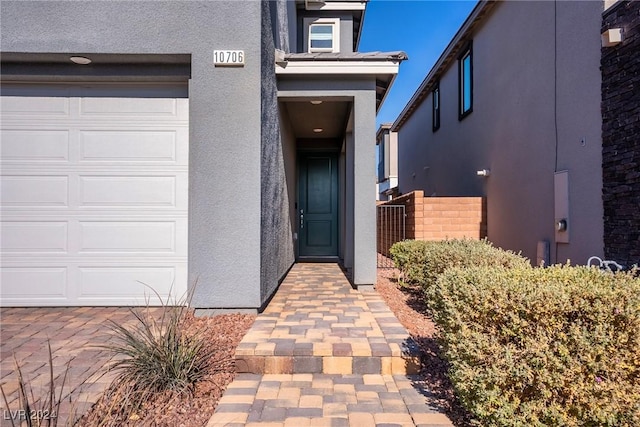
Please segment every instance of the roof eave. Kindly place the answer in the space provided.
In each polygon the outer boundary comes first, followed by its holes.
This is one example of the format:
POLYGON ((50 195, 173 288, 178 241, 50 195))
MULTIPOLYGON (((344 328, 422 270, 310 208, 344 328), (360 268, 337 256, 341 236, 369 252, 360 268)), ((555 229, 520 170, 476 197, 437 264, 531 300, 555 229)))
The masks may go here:
POLYGON ((416 108, 423 102, 432 86, 435 78, 439 76, 444 68, 448 67, 452 59, 460 48, 466 43, 466 39, 483 20, 498 2, 493 0, 480 0, 452 39, 404 108, 393 123, 391 130, 396 132, 413 113, 416 108))
POLYGON ((394 82, 398 72, 400 63, 406 58, 406 54, 394 52, 395 53, 378 53, 366 55, 361 54, 348 56, 332 56, 328 59, 323 60, 317 57, 291 54, 285 56, 283 61, 276 62, 276 75, 284 76, 341 75, 367 75, 376 78, 376 113, 380 110, 394 82), (383 84, 378 87, 378 83, 383 84))

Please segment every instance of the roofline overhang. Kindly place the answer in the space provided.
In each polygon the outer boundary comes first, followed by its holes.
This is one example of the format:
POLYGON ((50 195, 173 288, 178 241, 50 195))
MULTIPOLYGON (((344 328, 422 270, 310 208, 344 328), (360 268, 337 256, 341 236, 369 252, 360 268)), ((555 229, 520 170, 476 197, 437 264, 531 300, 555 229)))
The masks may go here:
POLYGON ((335 61, 326 61, 312 60, 310 61, 287 61, 276 64, 276 74, 279 75, 379 75, 397 75, 399 69, 400 61, 395 60, 375 61, 351 61, 347 60, 335 61))
POLYGON ((377 143, 380 137, 385 130, 390 130, 392 125, 392 123, 383 123, 381 124, 380 124, 378 129, 376 133, 376 145, 378 145, 378 143, 377 143))
POLYGON ((367 4, 369 0, 348 0, 334 1, 312 0, 305 0, 305 10, 333 10, 344 11, 365 10, 367 4))
POLYGON ((401 126, 405 123, 417 108, 424 100, 435 83, 449 66, 453 60, 457 57, 458 51, 466 45, 467 39, 484 19, 487 14, 499 3, 499 1, 489 0, 480 0, 445 49, 430 71, 420 85, 392 125, 391 130, 397 132, 401 126))
POLYGON ((381 96, 378 95, 378 88, 376 85, 376 114, 380 110, 398 74, 399 66, 401 61, 396 60, 374 61, 322 61, 314 60, 310 61, 296 61, 276 63, 276 76, 365 76, 373 78, 377 81, 385 79, 386 87, 382 88, 381 96))

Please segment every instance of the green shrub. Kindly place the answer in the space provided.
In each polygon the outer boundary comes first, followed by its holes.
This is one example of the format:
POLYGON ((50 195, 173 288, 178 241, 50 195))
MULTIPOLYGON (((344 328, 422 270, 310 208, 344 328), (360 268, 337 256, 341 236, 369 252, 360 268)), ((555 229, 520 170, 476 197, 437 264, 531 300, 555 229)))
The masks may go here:
POLYGON ((427 247, 434 244, 436 242, 430 242, 414 240, 406 240, 393 244, 390 250, 390 254, 395 265, 401 272, 401 279, 408 283, 417 284, 424 278, 424 268, 427 256, 427 247))
POLYGON ((529 260, 513 252, 495 248, 488 240, 454 239, 442 241, 416 241, 408 240, 394 244, 390 251, 396 266, 401 272, 403 280, 413 284, 418 284, 424 289, 427 306, 431 300, 433 289, 440 274, 450 267, 485 266, 526 267, 530 266, 529 260))
POLYGON ((133 325, 110 323, 113 334, 112 341, 103 346, 115 355, 108 368, 116 373, 105 402, 110 419, 104 421, 104 425, 119 425, 128 419, 134 420, 140 418, 139 412, 147 401, 153 401, 159 404, 169 403, 173 398, 192 395, 198 382, 217 372, 228 370, 234 362, 223 358, 217 347, 212 347, 205 336, 186 332, 191 313, 183 300, 171 306, 168 300, 162 307, 155 309, 148 306, 130 309, 136 320, 133 325))
POLYGON ((448 269, 438 280, 432 304, 434 320, 438 326, 445 356, 450 362, 450 377, 462 402, 484 426, 640 426, 640 280, 631 273, 612 273, 586 267, 553 266, 549 268, 501 268, 477 267, 448 269))

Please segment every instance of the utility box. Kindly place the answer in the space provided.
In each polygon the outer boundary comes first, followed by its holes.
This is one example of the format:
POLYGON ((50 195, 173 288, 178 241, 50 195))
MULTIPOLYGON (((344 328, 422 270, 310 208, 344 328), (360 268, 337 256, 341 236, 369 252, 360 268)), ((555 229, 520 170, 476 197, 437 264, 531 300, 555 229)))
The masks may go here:
POLYGON ((555 173, 554 180, 554 196, 555 238, 556 243, 569 243, 570 233, 569 206, 569 171, 561 171, 555 173))

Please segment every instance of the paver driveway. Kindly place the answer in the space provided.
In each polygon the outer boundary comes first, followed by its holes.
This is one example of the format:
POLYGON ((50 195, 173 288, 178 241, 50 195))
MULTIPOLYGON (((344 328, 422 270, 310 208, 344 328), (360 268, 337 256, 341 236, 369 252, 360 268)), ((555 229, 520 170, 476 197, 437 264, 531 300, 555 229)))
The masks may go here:
MULTIPOLYGON (((108 351, 95 348, 109 340, 108 318, 121 324, 133 321, 133 316, 128 308, 80 307, 52 308, 0 308, 0 380, 9 400, 9 409, 15 411, 18 407, 18 383, 15 362, 19 362, 24 378, 31 384, 35 398, 46 395, 49 379, 49 361, 47 341, 51 344, 55 382, 59 385, 67 363, 71 361, 64 392, 66 399, 58 417, 58 425, 64 425, 71 411, 81 414, 92 405, 111 382, 112 376, 103 374, 103 368, 110 358, 108 351)), ((2 400, 0 419, 3 425, 10 425, 10 415, 2 400)))

